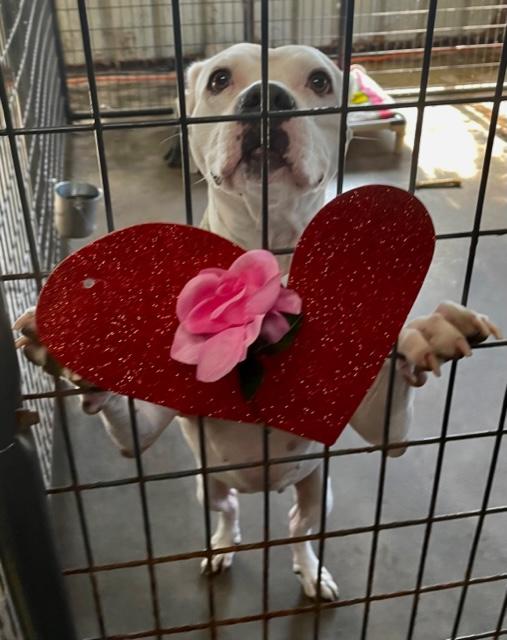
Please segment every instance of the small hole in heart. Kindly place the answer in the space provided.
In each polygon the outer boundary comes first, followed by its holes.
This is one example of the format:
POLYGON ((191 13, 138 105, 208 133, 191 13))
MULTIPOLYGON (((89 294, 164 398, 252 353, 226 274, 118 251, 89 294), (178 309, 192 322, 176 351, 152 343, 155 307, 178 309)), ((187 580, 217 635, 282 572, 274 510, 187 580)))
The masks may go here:
POLYGON ((87 289, 91 289, 95 284, 95 280, 91 278, 88 278, 83 281, 83 287, 87 289))

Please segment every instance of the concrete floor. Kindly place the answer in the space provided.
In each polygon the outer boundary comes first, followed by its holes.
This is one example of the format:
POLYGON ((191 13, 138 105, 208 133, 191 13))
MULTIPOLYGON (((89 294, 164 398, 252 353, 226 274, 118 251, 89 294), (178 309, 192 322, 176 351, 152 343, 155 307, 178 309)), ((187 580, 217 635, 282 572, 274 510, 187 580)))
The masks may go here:
MULTIPOLYGON (((427 108, 422 140, 419 178, 457 176, 463 179, 462 189, 419 190, 418 195, 427 206, 439 233, 469 230, 473 223, 486 130, 465 111, 449 107, 427 108)), ((142 221, 184 221, 184 205, 180 171, 167 169, 161 159, 167 144, 160 141, 172 133, 159 129, 109 132, 105 134, 115 217, 118 228, 142 221)), ((138 486, 134 485, 82 492, 95 561, 100 564, 139 559, 146 555, 138 486)), ((449 427, 450 434, 496 429, 507 376, 506 349, 481 350, 459 365, 449 427)), ((155 556, 201 549, 204 543, 203 513, 194 497, 194 480, 190 478, 147 483, 155 556)), ((381 522, 426 517, 438 447, 431 445, 409 449, 403 457, 388 461, 381 522)), ((437 514, 479 509, 492 451, 492 437, 449 443, 446 448, 437 514)), ((331 470, 336 505, 327 525, 331 529, 370 525, 374 517, 380 457, 378 453, 334 458, 331 470)), ((145 567, 100 573, 98 579, 108 636, 153 628, 148 575, 145 567)), ((392 154, 393 139, 389 133, 352 141, 347 162, 345 188, 376 182, 407 187, 415 113, 407 110, 408 128, 407 145, 401 157, 392 154)), ((199 623, 207 620, 207 581, 199 575, 198 560, 157 565, 156 575, 164 627, 199 623)), ((134 463, 120 457, 103 432, 98 420, 81 414, 74 401, 67 402, 80 482, 91 482, 118 479, 136 474, 134 463)), ((507 237, 491 236, 479 242, 469 304, 490 315, 507 331, 507 237)), ((382 593, 414 588, 424 526, 382 531, 379 538, 374 593, 382 593)), ((217 617, 252 615, 261 611, 262 553, 257 551, 240 552, 231 571, 213 579, 217 617)), ((434 524, 424 581, 425 585, 462 579, 477 521, 476 517, 434 524)), ((439 241, 433 264, 412 314, 428 313, 442 298, 459 300, 469 244, 467 239, 439 241)), ((365 534, 331 539, 326 544, 326 565, 340 584, 342 599, 364 596, 372 535, 365 534)), ((415 640, 445 640, 450 634, 461 589, 425 593, 421 598, 415 640)), ((470 587, 460 631, 464 635, 495 629, 505 589, 505 581, 470 587)), ((64 567, 82 566, 86 563, 73 494, 52 497, 54 519, 64 567)), ((473 573, 474 577, 507 572, 506 513, 487 516, 473 573)), ((372 604, 368 640, 404 640, 413 598, 404 597, 372 604)), ((506 167, 507 143, 496 139, 482 228, 507 227, 506 167)), ((294 608, 306 602, 291 571, 289 549, 281 546, 270 551, 270 608, 294 608)), ((421 438, 440 434, 449 367, 440 380, 433 379, 418 392, 413 437, 421 438)), ((175 425, 142 457, 146 474, 193 468, 195 464, 175 425)), ((359 640, 364 606, 357 605, 323 613, 320 640, 359 640)), ((98 636, 89 579, 85 576, 68 578, 67 582, 81 638, 98 636)), ((70 176, 99 183, 93 139, 88 133, 72 135, 74 159, 70 176)), ((307 640, 312 637, 312 615, 272 620, 269 637, 273 640, 307 640)), ((259 541, 262 536, 262 496, 246 496, 241 500, 244 543, 259 541)), ((290 494, 271 496, 272 537, 285 536, 290 494)), ((507 444, 503 444, 489 506, 506 505, 507 444)), ((259 640, 262 628, 256 623, 220 629, 219 639, 259 640)), ((58 429, 55 440, 55 484, 65 483, 69 477, 58 429)), ((199 219, 206 202, 206 187, 194 176, 193 195, 195 219, 199 219)), ((362 441, 348 429, 334 448, 360 446, 362 441)), ((165 637, 198 640, 211 637, 206 631, 165 637)), ((102 221, 98 233, 106 230, 102 221)))

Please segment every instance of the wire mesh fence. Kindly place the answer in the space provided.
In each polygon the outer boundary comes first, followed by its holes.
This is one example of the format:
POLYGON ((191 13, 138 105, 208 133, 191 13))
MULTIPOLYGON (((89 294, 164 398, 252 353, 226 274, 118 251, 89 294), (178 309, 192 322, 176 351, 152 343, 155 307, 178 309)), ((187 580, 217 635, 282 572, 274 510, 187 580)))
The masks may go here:
MULTIPOLYGON (((42 283, 41 270, 48 270, 60 257, 59 245, 52 227, 52 182, 60 179, 63 171, 64 149, 62 136, 34 136, 18 138, 12 135, 12 129, 57 125, 65 121, 64 86, 57 58, 55 37, 56 29, 55 15, 49 2, 5 2, 0 5, 0 93, 2 108, 0 120, 3 135, 0 139, 0 283, 11 318, 15 318, 36 302, 37 292, 42 283), (37 277, 24 278, 22 274, 35 272, 37 277)), ((40 424, 33 430, 41 469, 47 486, 51 481, 53 411, 52 404, 37 397, 33 403, 40 416, 40 424)), ((0 638, 10 640, 22 637, 18 627, 17 616, 3 572, 0 567, 0 638)), ((24 391, 41 394, 52 389, 51 380, 21 361, 24 391)))
MULTIPOLYGON (((38 2, 6 3, 1 4, 0 28, 1 92, 3 113, 0 146, 0 182, 2 194, 0 224, 0 274, 11 317, 15 318, 36 302, 38 288, 42 283, 42 273, 51 268, 60 257, 60 246, 52 226, 53 186, 63 175, 64 153, 64 140, 62 135, 49 136, 37 135, 14 137, 12 130, 57 126, 66 121, 63 83, 56 50, 55 31, 55 16, 49 3, 38 2), (36 278, 24 278, 18 274, 37 272, 36 278)), ((35 401, 36 406, 41 416, 41 424, 35 431, 40 453, 40 457, 47 483, 50 477, 53 412, 49 403, 35 401)), ((21 360, 24 374, 25 391, 41 393, 50 390, 52 382, 21 360)))
MULTIPOLYGON (((154 1, 134 3, 130 0, 113 0, 89 5, 90 33, 102 109, 112 112, 133 109, 173 108, 176 97, 175 59, 172 16, 168 5, 154 1)), ((455 93, 478 90, 494 85, 507 13, 507 5, 503 3, 486 3, 453 0, 440 3, 436 13, 432 59, 428 89, 432 93, 455 93)), ((397 95, 414 95, 418 91, 426 28, 427 3, 377 0, 361 0, 356 7, 353 29, 352 63, 362 64, 381 86, 397 95)), ((199 59, 242 40, 261 42, 261 3, 257 0, 235 0, 217 3, 193 0, 181 3, 182 53, 185 60, 199 59)), ((343 9, 336 0, 321 0, 311 4, 297 0, 278 0, 271 3, 269 33, 271 46, 300 43, 314 46, 335 57, 340 46, 340 32, 343 9)), ((83 52, 79 36, 78 10, 72 0, 59 0, 57 6, 65 52, 72 107, 78 115, 88 110, 86 77, 83 52)))
POLYGON ((1 565, 0 566, 0 636, 1 640, 17 640, 22 637, 20 636, 15 608, 12 602, 7 584, 1 565))
MULTIPOLYGON (((25 401, 35 401, 47 417, 42 429, 37 430, 41 461, 50 485, 46 491, 52 500, 71 498, 83 551, 80 562, 62 570, 67 580, 86 579, 94 630, 80 635, 88 640, 127 638, 203 637, 219 638, 229 630, 238 635, 249 624, 258 624, 256 637, 277 640, 276 622, 311 615, 309 637, 324 640, 323 618, 331 610, 361 610, 356 638, 371 638, 372 611, 377 604, 403 602, 409 613, 407 624, 397 637, 414 640, 424 597, 452 591, 458 594, 454 609, 447 611, 451 640, 495 639, 506 635, 505 567, 479 575, 473 570, 486 521, 507 512, 507 505, 490 503, 505 428, 506 398, 497 398, 496 427, 453 432, 452 420, 459 366, 451 364, 441 421, 434 435, 388 444, 394 365, 387 400, 382 445, 324 448, 315 455, 272 457, 268 430, 262 430, 262 457, 237 465, 208 466, 204 422, 199 423, 201 466, 153 473, 145 469, 138 439, 133 401, 130 405, 135 465, 115 479, 82 478, 83 468, 73 435, 74 419, 67 398, 79 392, 59 385, 53 388, 31 368, 25 372, 25 401), (246 615, 220 615, 220 599, 212 576, 207 582, 205 619, 172 625, 164 614, 165 595, 159 571, 185 561, 208 559, 225 552, 261 553, 260 607, 246 615), (327 546, 337 540, 355 540, 367 535, 365 581, 360 595, 333 602, 316 601, 287 607, 272 607, 272 563, 277 550, 299 541, 318 544, 320 576, 327 546), (263 468, 262 524, 258 541, 213 550, 208 483, 215 473, 263 468), (280 464, 321 458, 323 474, 319 530, 295 539, 274 535, 269 487, 270 470, 280 464), (160 553, 155 541, 152 487, 201 476, 203 485, 203 544, 189 551, 160 553), (380 452, 373 517, 370 524, 347 527, 330 527, 325 512, 327 481, 335 462, 372 452, 380 452), (107 497, 109 490, 137 491, 141 507, 141 552, 137 557, 106 563, 97 557, 95 528, 87 502, 91 494, 107 497), (388 452, 402 446, 416 451, 434 446, 436 453, 428 509, 423 516, 390 520, 384 516, 388 452), (492 443, 483 487, 477 508, 438 509, 446 451, 456 442, 472 447, 482 442, 492 443), (137 569, 146 570, 146 624, 141 629, 112 630, 104 594, 107 577, 137 569), (417 526, 423 535, 416 556, 416 580, 410 587, 378 590, 376 581, 383 532, 412 531, 417 526), (460 576, 426 582, 432 536, 440 523, 471 523, 474 532, 460 576), (491 627, 465 636, 459 631, 466 601, 472 589, 499 584, 503 593, 491 627), (51 416, 55 400, 68 471, 66 482, 51 477, 51 416)), ((133 5, 65 0, 57 4, 73 113, 86 112, 86 120, 69 122, 65 118, 65 92, 61 89, 53 17, 45 3, 5 3, 2 68, 2 190, 7 195, 2 204, 2 277, 12 319, 34 301, 45 273, 59 257, 51 225, 52 179, 62 176, 65 133, 94 134, 105 207, 105 226, 109 232, 116 227, 108 145, 111 132, 149 131, 153 127, 179 126, 181 133, 182 175, 186 223, 195 224, 188 132, 189 125, 228 119, 221 116, 195 119, 187 114, 183 74, 188 61, 238 39, 261 42, 263 103, 258 115, 264 132, 277 114, 268 110, 269 46, 290 42, 313 44, 340 58, 345 72, 341 105, 318 111, 342 115, 336 189, 339 194, 344 188, 346 113, 379 111, 382 106, 348 107, 350 63, 363 62, 387 87, 416 88, 415 98, 401 96, 392 109, 416 109, 415 130, 407 187, 415 192, 425 113, 433 106, 466 105, 487 102, 490 106, 484 155, 472 225, 466 231, 438 233, 439 244, 458 239, 467 243, 460 302, 468 303, 480 239, 505 236, 507 226, 484 228, 483 219, 492 156, 504 95, 507 54, 504 4, 454 7, 432 0, 422 8, 387 11, 381 2, 347 2, 341 8, 329 3, 316 18, 317 5, 261 2, 187 3, 133 5), (479 83, 480 94, 433 98, 430 90, 440 83, 447 89, 479 83), (450 80, 441 80, 461 54, 462 46, 482 55, 459 63, 450 80), (11 44, 21 24, 24 38, 14 62, 7 63, 11 44), (461 80, 460 64, 476 73, 461 80), (157 119, 145 118, 149 109, 158 110, 157 119), (110 116, 116 109, 124 119, 119 122, 110 116), (33 68, 43 59, 47 61, 42 71, 33 68), (214 15, 214 31, 208 16, 214 15)), ((264 135, 262 183, 262 245, 269 248, 267 139, 264 135)), ((486 354, 507 347, 506 340, 476 348, 486 354)), ((296 110, 284 115, 320 117, 312 111, 296 110)), ((291 254, 293 246, 276 251, 291 254)))

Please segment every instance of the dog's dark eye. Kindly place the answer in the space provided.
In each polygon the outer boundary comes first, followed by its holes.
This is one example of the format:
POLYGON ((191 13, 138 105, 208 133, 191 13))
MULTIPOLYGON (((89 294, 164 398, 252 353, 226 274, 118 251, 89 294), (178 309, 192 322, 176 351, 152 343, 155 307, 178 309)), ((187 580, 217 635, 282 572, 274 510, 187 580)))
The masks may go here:
POLYGON ((308 84, 311 89, 318 95, 323 95, 328 93, 331 91, 332 83, 330 77, 325 71, 319 70, 311 73, 309 77, 308 84))
POLYGON ((231 74, 230 69, 219 69, 213 72, 210 76, 208 83, 208 90, 215 95, 218 94, 230 85, 231 79, 231 74))

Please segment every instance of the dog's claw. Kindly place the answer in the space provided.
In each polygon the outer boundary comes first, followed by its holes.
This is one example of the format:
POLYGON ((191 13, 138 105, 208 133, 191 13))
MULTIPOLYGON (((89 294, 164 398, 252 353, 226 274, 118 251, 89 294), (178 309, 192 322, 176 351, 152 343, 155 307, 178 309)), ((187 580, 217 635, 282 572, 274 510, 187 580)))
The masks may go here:
POLYGON ((15 331, 19 331, 23 332, 24 329, 31 326, 35 327, 35 308, 31 307, 24 312, 15 322, 12 328, 15 331))
POLYGON ((470 346, 470 345, 465 337, 460 337, 456 342, 456 347, 459 352, 465 357, 469 357, 472 356, 472 350, 470 346))
POLYGON ((481 314, 477 314, 474 320, 475 324, 481 335, 486 335, 490 334, 499 340, 503 339, 503 335, 501 331, 498 326, 489 320, 488 316, 481 314))
MULTIPOLYGON (((214 553, 211 558, 204 558, 201 563, 201 574, 206 574, 210 573, 213 575, 229 569, 232 565, 235 553, 233 552, 227 552, 225 553, 214 553)), ((241 533, 238 526, 230 534, 226 536, 221 533, 216 532, 211 540, 211 546, 213 550, 237 545, 241 543, 241 533)))
MULTIPOLYGON (((304 571, 300 566, 295 564, 293 567, 294 572, 300 581, 306 596, 312 599, 317 599, 317 578, 316 571, 304 571)), ((330 601, 335 601, 339 599, 339 589, 328 570, 324 567, 322 567, 320 585, 320 591, 319 595, 321 600, 330 601)))
POLYGON ((441 370, 440 363, 437 357, 434 353, 430 352, 426 356, 426 369, 433 372, 436 377, 441 377, 441 370))
POLYGON ((54 376, 66 378, 78 386, 86 387, 90 385, 84 381, 79 375, 74 373, 67 368, 62 368, 60 364, 52 357, 47 349, 40 341, 36 325, 35 308, 28 309, 17 319, 12 327, 13 331, 23 334, 15 340, 15 345, 17 349, 21 349, 24 356, 35 365, 41 367, 47 373, 54 376))
POLYGON ((30 339, 29 338, 25 336, 21 336, 21 337, 16 339, 15 342, 15 348, 18 349, 23 347, 30 343, 30 339))
POLYGON ((404 328, 400 335, 398 349, 403 358, 398 367, 408 383, 413 386, 422 386, 426 378, 421 374, 426 371, 432 371, 438 378, 441 374, 441 365, 448 360, 470 357, 472 353, 471 345, 477 344, 484 341, 491 336, 501 340, 502 335, 500 330, 486 315, 478 313, 453 302, 442 302, 437 308, 434 313, 428 316, 415 319, 404 328))
POLYGON ((232 565, 234 555, 233 551, 229 553, 219 554, 213 554, 211 559, 205 558, 201 563, 201 575, 210 574, 214 575, 222 572, 229 569, 232 565))

